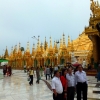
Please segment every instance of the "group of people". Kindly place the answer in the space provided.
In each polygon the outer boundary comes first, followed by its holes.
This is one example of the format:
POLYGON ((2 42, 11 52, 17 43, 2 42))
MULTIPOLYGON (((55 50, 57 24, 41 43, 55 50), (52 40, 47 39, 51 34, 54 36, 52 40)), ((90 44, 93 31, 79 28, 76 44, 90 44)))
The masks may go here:
POLYGON ((75 74, 73 71, 71 67, 67 69, 62 69, 61 73, 60 74, 59 70, 54 71, 54 76, 52 80, 52 84, 51 84, 53 92, 53 99, 56 100, 74 100, 75 92, 77 93, 77 100, 81 100, 81 93, 83 96, 83 100, 87 100, 87 89, 88 91, 87 77, 85 71, 83 71, 83 69, 81 65, 79 65, 76 71, 75 70, 75 74))
POLYGON ((4 77, 7 76, 11 76, 12 74, 12 70, 11 66, 4 65, 3 68, 3 73, 4 77))

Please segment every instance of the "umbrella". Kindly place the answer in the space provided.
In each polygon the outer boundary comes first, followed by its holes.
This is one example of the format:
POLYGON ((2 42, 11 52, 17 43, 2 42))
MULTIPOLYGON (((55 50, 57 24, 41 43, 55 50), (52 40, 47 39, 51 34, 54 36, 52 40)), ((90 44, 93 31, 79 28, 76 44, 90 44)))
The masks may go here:
POLYGON ((75 67, 76 67, 82 64, 76 63, 75 64, 71 64, 75 67))
POLYGON ((0 59, 0 62, 8 62, 8 60, 4 59, 0 59))

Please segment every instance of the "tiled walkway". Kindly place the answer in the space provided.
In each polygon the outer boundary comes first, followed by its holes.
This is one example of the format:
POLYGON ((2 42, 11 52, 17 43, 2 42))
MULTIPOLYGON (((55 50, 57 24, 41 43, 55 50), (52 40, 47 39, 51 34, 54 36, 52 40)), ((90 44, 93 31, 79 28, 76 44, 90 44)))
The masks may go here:
MULTIPOLYGON (((52 97, 52 90, 51 92, 47 86, 44 81, 42 81, 41 79, 40 84, 36 84, 36 78, 34 78, 34 82, 33 86, 29 86, 27 79, 27 74, 22 71, 20 71, 16 70, 18 71, 13 71, 14 75, 13 73, 12 77, 4 77, 4 78, 0 80, 0 100, 53 100, 52 97)), ((92 92, 94 91, 100 91, 100 88, 99 87, 95 87, 96 83, 96 79, 93 77, 88 77, 89 81, 89 83, 88 96, 89 100, 100 100, 100 94, 96 94, 92 92)), ((48 80, 48 83, 51 83, 51 80, 48 80)), ((45 77, 42 77, 42 79, 45 79, 45 77)), ((76 98, 74 99, 76 100, 76 98)))

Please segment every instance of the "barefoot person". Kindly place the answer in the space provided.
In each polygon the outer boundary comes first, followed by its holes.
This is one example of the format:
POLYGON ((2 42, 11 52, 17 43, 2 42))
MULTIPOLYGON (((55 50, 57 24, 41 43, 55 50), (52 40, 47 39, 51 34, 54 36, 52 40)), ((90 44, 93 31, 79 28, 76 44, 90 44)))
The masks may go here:
POLYGON ((82 70, 84 69, 81 67, 83 66, 79 65, 78 70, 75 74, 75 79, 77 86, 76 85, 77 93, 77 100, 81 100, 81 91, 83 95, 83 100, 87 100, 87 91, 88 87, 87 80, 86 72, 82 70))
POLYGON ((69 68, 68 71, 68 75, 67 73, 66 77, 68 81, 67 96, 67 100, 74 100, 75 88, 75 77, 73 73, 72 72, 72 68, 69 68))
POLYGON ((53 96, 53 100, 62 100, 63 87, 61 82, 60 79, 60 73, 58 71, 54 71, 54 78, 52 80, 52 84, 53 96))

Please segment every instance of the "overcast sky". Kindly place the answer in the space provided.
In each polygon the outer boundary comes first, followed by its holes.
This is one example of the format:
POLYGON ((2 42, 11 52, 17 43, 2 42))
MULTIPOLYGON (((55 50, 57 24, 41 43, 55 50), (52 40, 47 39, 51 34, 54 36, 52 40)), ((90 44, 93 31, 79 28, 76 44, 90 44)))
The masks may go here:
POLYGON ((7 45, 9 52, 10 53, 12 45, 13 46, 14 46, 20 42, 22 47, 26 48, 27 43, 29 40, 30 44, 30 49, 32 48, 32 44, 37 42, 37 40, 30 38, 35 35, 37 38, 39 34, 40 36, 40 41, 43 43, 46 35, 48 42, 51 35, 53 41, 61 38, 63 32, 65 33, 66 37, 66 43, 67 41, 68 34, 71 38, 72 39, 76 39, 81 32, 83 31, 85 26, 88 26, 88 23, 90 15, 90 0, 0 0, 0 54, 1 56, 4 52, 4 48, 5 50, 7 45))

